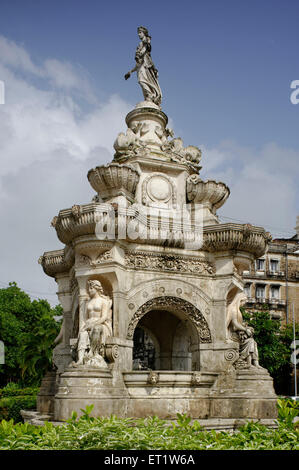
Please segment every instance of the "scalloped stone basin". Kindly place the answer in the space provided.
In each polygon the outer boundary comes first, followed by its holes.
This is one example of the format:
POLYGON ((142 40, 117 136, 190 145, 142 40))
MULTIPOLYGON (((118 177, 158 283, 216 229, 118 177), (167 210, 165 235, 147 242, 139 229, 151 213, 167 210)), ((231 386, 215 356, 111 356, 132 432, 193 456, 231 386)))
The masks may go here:
POLYGON ((123 194, 124 194, 133 199, 135 195, 136 188, 140 177, 139 171, 132 166, 133 165, 125 164, 112 163, 107 165, 99 166, 90 170, 87 175, 89 181, 92 187, 99 195, 103 200, 123 194))
POLYGON ((188 200, 195 203, 208 204, 215 210, 221 207, 225 202, 229 196, 230 191, 227 185, 221 182, 217 182, 213 180, 203 181, 200 179, 198 175, 191 175, 187 180, 187 192, 188 200))

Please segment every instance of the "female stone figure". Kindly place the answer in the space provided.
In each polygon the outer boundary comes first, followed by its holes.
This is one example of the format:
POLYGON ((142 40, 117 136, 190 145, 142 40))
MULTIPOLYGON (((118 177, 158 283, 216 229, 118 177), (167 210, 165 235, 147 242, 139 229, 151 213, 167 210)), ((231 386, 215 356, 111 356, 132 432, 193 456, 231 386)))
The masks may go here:
POLYGON ((248 368, 253 366, 257 368, 264 369, 259 365, 258 356, 258 352, 257 345, 253 337, 253 328, 248 326, 247 324, 243 322, 242 314, 239 308, 247 302, 247 297, 242 291, 235 296, 233 300, 229 305, 227 309, 227 317, 226 326, 232 337, 236 333, 240 343, 239 350, 239 359, 243 360, 248 368))
POLYGON ((104 295, 101 283, 97 280, 90 280, 87 285, 89 297, 85 311, 85 320, 79 331, 77 346, 77 362, 73 365, 83 365, 83 364, 100 367, 108 367, 103 357, 105 354, 105 346, 107 338, 112 335, 112 309, 111 311, 112 300, 108 297, 104 295))
POLYGON ((226 326, 228 330, 231 334, 238 331, 246 331, 246 327, 243 323, 243 319, 242 314, 239 308, 246 303, 247 297, 243 292, 238 292, 235 296, 231 303, 228 305, 227 310, 226 326))
POLYGON ((133 72, 137 72, 138 81, 142 89, 145 101, 149 101, 154 103, 159 106, 161 105, 162 93, 158 81, 158 72, 153 63, 151 56, 151 37, 145 27, 141 26, 138 29, 138 35, 141 41, 137 47, 135 56, 136 66, 124 76, 126 80, 127 80, 133 72))

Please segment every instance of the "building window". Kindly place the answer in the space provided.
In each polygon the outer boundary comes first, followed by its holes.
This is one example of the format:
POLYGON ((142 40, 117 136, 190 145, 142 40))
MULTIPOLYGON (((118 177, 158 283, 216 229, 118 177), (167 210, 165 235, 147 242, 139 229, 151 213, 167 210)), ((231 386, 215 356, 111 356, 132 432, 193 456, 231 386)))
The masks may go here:
POLYGON ((251 285, 252 284, 248 283, 246 284, 245 284, 244 288, 244 292, 247 297, 250 298, 251 296, 251 285))
POLYGON ((279 299, 280 286, 271 286, 270 291, 270 298, 273 299, 279 299))
POLYGON ((279 261, 276 259, 270 259, 270 272, 278 272, 279 266, 279 261))
POLYGON ((260 259, 256 260, 256 270, 259 271, 264 271, 265 265, 265 260, 263 259, 260 259))
POLYGON ((263 285, 257 285, 256 288, 256 298, 259 299, 264 299, 265 297, 265 286, 263 285))

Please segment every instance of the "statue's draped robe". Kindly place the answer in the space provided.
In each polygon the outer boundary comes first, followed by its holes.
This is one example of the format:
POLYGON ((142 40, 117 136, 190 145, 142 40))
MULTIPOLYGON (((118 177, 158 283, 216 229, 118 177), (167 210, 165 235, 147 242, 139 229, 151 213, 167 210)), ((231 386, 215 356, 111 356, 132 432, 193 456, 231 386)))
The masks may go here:
POLYGON ((150 55, 150 45, 145 45, 142 42, 137 48, 135 57, 137 66, 137 73, 138 81, 142 89, 145 101, 151 101, 160 106, 162 98, 162 93, 158 81, 158 74, 150 55))

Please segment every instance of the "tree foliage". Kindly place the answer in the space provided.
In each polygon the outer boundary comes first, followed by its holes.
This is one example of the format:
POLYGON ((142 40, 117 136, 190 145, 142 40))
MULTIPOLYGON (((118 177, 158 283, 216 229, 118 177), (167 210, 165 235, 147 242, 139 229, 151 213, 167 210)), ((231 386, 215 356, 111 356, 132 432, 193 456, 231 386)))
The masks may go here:
POLYGON ((61 306, 51 307, 47 301, 41 299, 32 301, 29 296, 18 287, 16 283, 10 283, 8 288, 0 289, 0 339, 4 342, 5 348, 5 364, 0 366, 0 385, 4 385, 9 382, 18 382, 22 385, 28 385, 39 384, 42 377, 51 365, 51 361, 53 342, 59 331, 60 327, 60 322, 53 317, 61 316, 62 312, 61 306))

